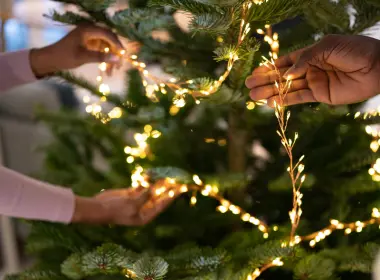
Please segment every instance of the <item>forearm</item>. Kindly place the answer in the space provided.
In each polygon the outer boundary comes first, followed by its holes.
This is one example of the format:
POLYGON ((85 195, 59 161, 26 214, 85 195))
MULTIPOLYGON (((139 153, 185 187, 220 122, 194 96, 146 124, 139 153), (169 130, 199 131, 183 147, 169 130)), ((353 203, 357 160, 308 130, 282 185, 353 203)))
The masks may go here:
POLYGON ((104 222, 107 218, 106 212, 102 204, 94 199, 75 196, 70 189, 54 186, 25 176, 3 167, 0 167, 0 215, 8 216, 27 219, 48 221, 64 223, 76 222, 93 223, 104 222))
POLYGON ((22 51, 6 53, 0 55, 0 91, 5 91, 14 87, 29 83, 36 81, 36 77, 32 69, 30 62, 30 50, 24 50, 22 51))
POLYGON ((0 215, 29 219, 41 220, 68 223, 71 221, 74 214, 75 204, 75 197, 71 190, 69 189, 58 187, 38 181, 10 170, 4 167, 0 167, 0 215))

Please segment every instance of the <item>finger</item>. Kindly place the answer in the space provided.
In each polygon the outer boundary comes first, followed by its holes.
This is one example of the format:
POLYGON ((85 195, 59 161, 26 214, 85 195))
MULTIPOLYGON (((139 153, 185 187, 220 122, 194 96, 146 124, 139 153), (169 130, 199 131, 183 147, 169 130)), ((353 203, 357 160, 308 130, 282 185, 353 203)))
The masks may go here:
POLYGON ((122 44, 115 33, 108 29, 93 25, 90 25, 85 27, 81 29, 84 47, 91 43, 91 41, 96 41, 98 40, 106 42, 112 53, 118 53, 122 50, 124 50, 124 48, 122 44))
POLYGON ((317 102, 313 95, 311 90, 307 89, 302 89, 304 90, 301 90, 289 93, 285 96, 283 102, 281 101, 280 96, 274 96, 268 99, 268 102, 267 102, 270 107, 274 107, 274 100, 278 104, 285 106, 300 104, 307 103, 317 102))
POLYGON ((110 76, 108 77, 112 76, 113 70, 115 66, 115 64, 113 64, 109 63, 110 64, 107 64, 106 72, 107 76, 110 76))
POLYGON ((133 197, 133 203, 136 208, 139 209, 148 201, 151 196, 149 189, 144 189, 143 191, 139 191, 135 197, 133 197))
POLYGON ((116 55, 109 53, 100 52, 96 51, 85 50, 79 57, 80 57, 82 63, 96 63, 105 62, 110 64, 114 64, 118 63, 119 59, 120 58, 116 55))
POLYGON ((268 72, 264 73, 254 73, 246 79, 245 84, 247 88, 251 89, 255 87, 271 84, 280 79, 282 79, 282 77, 286 72, 289 68, 282 68, 277 71, 273 70, 269 70, 268 72))
MULTIPOLYGON (((258 100, 268 99, 274 96, 279 94, 279 91, 277 87, 273 84, 272 85, 268 85, 254 88, 250 91, 250 96, 253 100, 257 101, 258 100)), ((308 84, 306 79, 300 79, 298 80, 293 80, 289 87, 287 91, 288 93, 286 94, 291 94, 292 92, 301 90, 306 89, 308 89, 308 84)))
MULTIPOLYGON (((276 60, 275 61, 275 66, 280 69, 281 68, 290 68, 296 62, 298 58, 306 49, 307 48, 304 48, 290 53, 286 55, 280 57, 276 60)), ((273 68, 270 64, 268 66, 264 65, 261 66, 257 68, 253 71, 253 74, 261 73, 265 73, 274 69, 273 68)))
POLYGON ((141 186, 139 186, 135 188, 133 187, 127 188, 126 191, 126 196, 127 196, 132 199, 138 198, 142 193, 147 191, 147 189, 141 186))
POLYGON ((120 197, 127 196, 127 193, 128 189, 115 189, 113 190, 108 190, 102 191, 98 194, 96 196, 97 198, 106 199, 112 199, 116 197, 120 197))
POLYGON ((179 194, 180 193, 176 193, 173 197, 166 196, 158 200, 154 201, 148 201, 141 210, 138 216, 139 221, 140 219, 141 224, 146 224, 150 222, 155 218, 171 204, 179 194))
POLYGON ((324 60, 324 55, 323 55, 326 50, 327 49, 331 47, 328 43, 327 45, 322 42, 317 42, 317 43, 303 50, 294 64, 288 71, 284 76, 289 79, 296 79, 300 77, 305 75, 310 66, 314 64, 315 60, 316 61, 324 60))

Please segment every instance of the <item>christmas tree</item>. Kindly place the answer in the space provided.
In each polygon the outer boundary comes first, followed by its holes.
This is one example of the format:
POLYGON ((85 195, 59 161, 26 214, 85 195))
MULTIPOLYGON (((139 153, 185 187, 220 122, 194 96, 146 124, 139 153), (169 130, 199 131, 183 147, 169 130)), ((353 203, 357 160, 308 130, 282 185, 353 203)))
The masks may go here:
MULTIPOLYGON (((254 68, 263 63, 270 67, 277 57, 310 44, 328 34, 361 34, 380 20, 380 5, 378 0, 266 0, 130 0, 126 9, 110 13, 113 0, 61 0, 57 2, 76 5, 82 12, 51 13, 52 20, 76 25, 90 22, 109 27, 119 35, 139 44, 139 52, 131 55, 120 54, 131 67, 126 74, 124 93, 112 94, 100 75, 96 81, 87 81, 70 73, 56 73, 61 79, 86 89, 100 99, 87 105, 87 117, 74 112, 51 113, 40 111, 39 118, 50 126, 56 140, 46 148, 46 174, 43 179, 59 185, 70 186, 79 195, 92 195, 106 188, 136 187, 140 186, 152 188, 154 194, 173 196, 175 191, 183 193, 159 218, 143 228, 76 225, 67 226, 34 221, 26 248, 37 257, 37 263, 32 269, 8 279, 204 279, 252 280, 263 276, 267 279, 370 279, 372 262, 380 247, 377 243, 380 201, 378 196, 380 161, 375 161, 379 135, 372 125, 379 121, 377 112, 360 112, 360 104, 333 108, 318 104, 283 108, 279 103, 273 111, 262 102, 251 102, 244 82, 254 68), (152 75, 151 65, 157 65, 169 75, 169 79, 152 75), (181 12, 189 15, 190 23, 184 28, 175 20, 181 12), (157 31, 166 31, 167 39, 157 38, 157 31)), ((278 91, 284 94, 289 83, 278 78, 278 91)), ((101 74, 108 65, 99 64, 101 74)))

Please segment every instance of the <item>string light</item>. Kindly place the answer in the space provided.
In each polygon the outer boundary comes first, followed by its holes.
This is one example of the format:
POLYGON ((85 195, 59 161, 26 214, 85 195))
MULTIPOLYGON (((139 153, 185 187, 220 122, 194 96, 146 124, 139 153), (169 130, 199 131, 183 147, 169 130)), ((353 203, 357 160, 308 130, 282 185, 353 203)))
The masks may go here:
MULTIPOLYGON (((379 150, 380 144, 380 132, 377 128, 379 127, 375 126, 372 126, 366 125, 365 130, 367 134, 372 136, 372 140, 370 144, 370 148, 373 153, 375 153, 379 150)), ((380 158, 377 158, 368 171, 369 175, 371 176, 373 181, 378 182, 380 182, 380 158)), ((380 107, 375 111, 370 115, 379 115, 380 113, 380 107)), ((362 116, 364 117, 366 113, 362 116)))
POLYGON ((137 144, 137 147, 124 146, 124 153, 130 156, 126 159, 128 163, 132 163, 136 157, 143 158, 147 157, 148 150, 148 146, 147 141, 150 137, 155 139, 160 137, 161 136, 161 132, 157 130, 151 130, 153 129, 151 125, 145 125, 144 128, 144 132, 142 133, 136 133, 134 134, 134 138, 137 144))
POLYGON ((247 280, 254 280, 258 278, 263 272, 272 267, 276 267, 283 266, 284 264, 280 257, 273 259, 271 262, 265 265, 260 268, 256 268, 251 274, 247 276, 247 280))
POLYGON ((293 206, 289 214, 292 226, 290 237, 290 242, 294 244, 294 238, 302 213, 301 207, 303 194, 300 191, 302 185, 306 177, 302 172, 304 171, 304 165, 302 162, 304 156, 300 157, 296 163, 294 162, 293 149, 298 138, 298 133, 294 133, 294 138, 287 138, 287 131, 288 123, 292 112, 286 110, 283 104, 286 96, 291 85, 291 80, 287 79, 284 84, 282 81, 282 77, 273 59, 269 60, 263 57, 265 66, 276 72, 278 79, 275 83, 276 88, 279 94, 279 104, 274 100, 275 115, 278 121, 279 129, 277 132, 281 140, 281 142, 289 158, 289 164, 287 171, 291 180, 293 195, 293 206))
MULTIPOLYGON (((230 74, 234 64, 239 58, 236 52, 232 52, 229 54, 229 58, 227 62, 227 67, 223 74, 210 85, 206 88, 201 88, 194 85, 194 80, 188 80, 184 82, 179 82, 174 78, 169 79, 169 81, 165 81, 151 74, 146 68, 146 64, 143 62, 138 60, 138 56, 134 54, 129 56, 125 55, 125 50, 120 52, 121 57, 126 62, 139 71, 143 79, 143 83, 146 92, 146 96, 155 102, 158 102, 157 93, 161 91, 162 95, 167 93, 166 87, 170 89, 176 94, 173 100, 173 105, 179 108, 183 108, 186 104, 185 95, 190 95, 196 98, 210 95, 218 91, 220 87, 230 74), (149 85, 147 79, 151 80, 154 83, 149 85)), ((236 50, 242 43, 251 30, 250 24, 245 20, 249 10, 252 6, 252 2, 248 1, 242 5, 242 16, 238 38, 237 37, 236 50)), ((103 82, 103 74, 108 68, 107 63, 103 62, 99 64, 100 74, 97 79, 98 82, 103 82)), ((109 93, 109 89, 106 84, 102 83, 99 87, 101 93, 109 93)), ((254 4, 260 4, 264 1, 258 1, 254 0, 254 4)), ((108 47, 104 49, 106 53, 110 51, 108 47)), ((115 113, 108 117, 111 118, 115 116, 115 113)), ((218 39, 218 43, 223 40, 218 39)))
POLYGON ((196 193, 199 192, 204 196, 210 197, 218 200, 220 204, 216 209, 221 213, 225 213, 230 212, 235 215, 238 215, 243 222, 250 223, 258 227, 258 229, 263 233, 263 238, 268 238, 269 236, 267 225, 256 217, 250 214, 238 206, 233 204, 219 194, 219 190, 216 185, 204 184, 198 175, 194 174, 193 177, 194 184, 181 184, 170 178, 166 178, 153 183, 149 183, 149 176, 145 174, 143 169, 141 166, 137 166, 133 172, 131 177, 132 181, 132 187, 136 188, 140 186, 147 187, 151 187, 156 196, 166 195, 170 197, 174 197, 178 193, 194 192, 193 193, 190 200, 190 204, 194 206, 197 202, 196 193))
MULTIPOLYGON (((290 162, 288 172, 292 181, 293 193, 293 207, 289 214, 292 225, 291 237, 289 243, 283 242, 283 246, 293 246, 303 241, 309 241, 309 245, 313 247, 336 230, 344 230, 345 234, 349 234, 354 231, 360 232, 370 224, 379 223, 380 215, 379 210, 375 207, 372 213, 372 218, 366 221, 358 221, 351 223, 343 223, 333 219, 328 227, 308 235, 302 237, 295 235, 302 213, 302 195, 300 189, 305 179, 303 172, 304 166, 302 162, 304 155, 294 165, 292 151, 299 134, 295 134, 294 138, 288 139, 285 134, 290 114, 282 105, 283 99, 292 82, 288 80, 283 84, 280 78, 276 85, 280 93, 281 100, 280 104, 275 104, 275 113, 281 129, 277 132, 281 138, 281 142, 288 154, 290 162)), ((192 79, 185 82, 179 82, 174 78, 164 81, 151 74, 146 68, 146 64, 138 60, 137 55, 126 56, 124 50, 119 53, 124 60, 138 70, 143 78, 143 84, 147 95, 153 102, 157 102, 157 93, 166 94, 169 88, 176 94, 173 100, 173 105, 170 109, 171 116, 177 114, 180 108, 186 105, 186 95, 191 95, 195 98, 210 95, 216 92, 229 75, 235 63, 239 58, 236 53, 230 53, 225 72, 210 86, 205 89, 197 88, 192 79), (154 84, 148 84, 146 79, 153 80, 154 84)), ((224 198, 218 194, 218 187, 204 184, 197 174, 192 177, 195 184, 177 184, 173 178, 167 178, 151 184, 148 177, 141 166, 137 166, 132 175, 132 187, 150 187, 154 189, 157 196, 166 195, 173 198, 177 192, 184 193, 194 191, 189 202, 194 206, 197 202, 197 192, 217 200, 221 203, 216 209, 221 213, 229 212, 240 216, 241 220, 257 226, 259 230, 263 232, 263 237, 268 239, 268 228, 266 224, 224 198)), ((138 147, 125 147, 124 152, 129 155, 126 161, 133 164, 135 157, 146 157, 147 142, 148 137, 157 138, 162 134, 147 124, 143 133, 136 133, 134 137, 138 147)), ((104 83, 104 73, 109 66, 103 61, 99 66, 99 74, 96 79, 99 92, 103 95, 99 103, 89 104, 90 98, 86 95, 82 101, 87 104, 86 111, 98 117, 102 111, 101 102, 105 102, 110 91, 109 86, 104 83)), ((264 35, 264 41, 269 44, 271 50, 269 54, 271 60, 265 59, 264 64, 273 66, 280 76, 274 64, 274 60, 278 58, 279 45, 278 34, 272 32, 270 25, 265 25, 265 32, 262 28, 256 30, 258 34, 264 35)), ((245 2, 243 6, 240 28, 237 45, 238 48, 250 31, 250 25, 246 21, 246 14, 253 4, 245 2)), ((271 267, 284 265, 280 258, 276 258, 261 268, 255 269, 246 279, 253 280, 260 276, 262 272, 271 267)), ((123 116, 121 108, 115 107, 109 112, 105 121, 123 116)), ((363 117, 364 119, 380 115, 380 106, 377 111, 363 113, 357 112, 354 117, 363 117)), ((377 175, 380 182, 380 158, 369 171, 371 176, 377 175)), ((266 100, 254 102, 247 102, 246 106, 248 110, 254 109, 256 105, 266 105, 266 100)), ((378 140, 370 145, 371 150, 375 152, 379 149, 380 142, 378 140)), ((380 137, 379 133, 370 127, 365 130, 374 137, 380 137)), ((259 5, 268 0, 253 0, 253 3, 259 5)), ((226 145, 226 140, 217 140, 220 146, 226 145)), ((277 231, 279 227, 275 226, 272 231, 277 231)), ((109 52, 109 48, 105 48, 104 52, 109 52)))
POLYGON ((357 221, 349 223, 343 223, 335 219, 330 220, 330 225, 318 231, 302 237, 301 238, 302 241, 310 241, 309 244, 312 248, 319 242, 323 240, 328 236, 334 231, 339 230, 343 230, 346 235, 350 234, 355 231, 359 233, 366 227, 373 224, 380 224, 380 212, 378 208, 373 208, 371 218, 365 221, 357 221))
POLYGON ((261 35, 265 35, 264 37, 264 41, 270 46, 271 50, 269 53, 269 56, 275 60, 278 58, 280 44, 279 46, 279 37, 278 33, 273 33, 270 25, 265 25, 265 31, 262 29, 257 29, 256 32, 261 35))
POLYGON ((260 5, 266 2, 268 2, 268 0, 253 0, 253 3, 257 5, 260 5))

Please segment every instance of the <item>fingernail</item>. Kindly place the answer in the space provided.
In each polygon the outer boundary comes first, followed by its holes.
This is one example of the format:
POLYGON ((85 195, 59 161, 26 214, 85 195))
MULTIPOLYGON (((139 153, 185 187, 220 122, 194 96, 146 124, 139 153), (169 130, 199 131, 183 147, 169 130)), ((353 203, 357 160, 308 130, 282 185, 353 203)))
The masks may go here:
POLYGON ((252 78, 252 75, 251 75, 247 77, 245 81, 245 84, 248 89, 250 85, 249 84, 249 83, 252 78))
POLYGON ((105 60, 107 60, 104 62, 109 62, 114 63, 118 62, 120 59, 120 57, 116 55, 112 54, 110 54, 106 56, 105 60))

